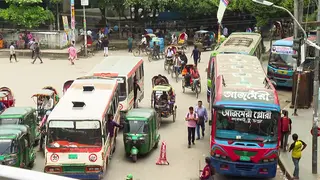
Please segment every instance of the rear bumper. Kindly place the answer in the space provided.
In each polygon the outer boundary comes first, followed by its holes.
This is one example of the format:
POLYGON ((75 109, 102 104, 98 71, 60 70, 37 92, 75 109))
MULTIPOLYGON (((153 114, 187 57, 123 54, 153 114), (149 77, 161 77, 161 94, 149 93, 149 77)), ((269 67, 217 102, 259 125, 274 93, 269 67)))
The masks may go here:
POLYGON ((277 161, 268 163, 258 164, 252 163, 248 163, 232 162, 219 159, 218 159, 211 157, 211 165, 215 168, 217 173, 225 175, 236 176, 252 177, 259 178, 272 178, 276 176, 277 165, 277 161), (267 171, 261 173, 261 169, 267 169, 267 171))
POLYGON ((98 172, 100 173, 65 173, 59 174, 59 175, 72 178, 77 179, 90 179, 99 180, 103 178, 103 172, 98 172))
POLYGON ((293 87, 293 80, 291 79, 287 79, 272 77, 272 80, 276 82, 276 86, 283 87, 293 87))

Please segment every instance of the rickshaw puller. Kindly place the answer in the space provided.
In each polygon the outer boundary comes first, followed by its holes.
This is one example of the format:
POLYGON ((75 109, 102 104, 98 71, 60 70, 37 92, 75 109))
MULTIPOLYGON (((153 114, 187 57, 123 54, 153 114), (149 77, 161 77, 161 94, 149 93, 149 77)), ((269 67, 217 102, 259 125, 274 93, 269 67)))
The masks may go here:
POLYGON ((196 67, 195 67, 189 71, 191 71, 191 84, 193 87, 194 90, 199 80, 199 73, 196 67))
POLYGON ((157 42, 153 42, 153 57, 160 59, 160 46, 155 43, 157 42))

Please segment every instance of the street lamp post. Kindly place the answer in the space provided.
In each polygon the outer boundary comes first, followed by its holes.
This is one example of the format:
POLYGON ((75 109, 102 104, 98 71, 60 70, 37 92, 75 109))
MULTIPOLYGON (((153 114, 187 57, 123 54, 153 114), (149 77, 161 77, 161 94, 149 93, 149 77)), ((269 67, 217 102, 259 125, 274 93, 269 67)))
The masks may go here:
MULTIPOLYGON (((312 172, 313 174, 317 174, 317 160, 318 142, 317 140, 318 136, 318 103, 319 83, 319 77, 318 79, 319 71, 319 59, 316 59, 315 66, 314 77, 315 75, 314 82, 314 90, 313 94, 314 108, 313 118, 312 135, 313 135, 312 142, 312 172)), ((320 51, 320 47, 316 44, 310 41, 307 36, 306 32, 298 21, 293 15, 290 11, 283 7, 275 5, 271 2, 263 0, 252 0, 252 1, 263 5, 270 6, 286 11, 292 18, 298 26, 302 31, 304 35, 304 43, 306 43, 310 46, 315 47, 317 50, 317 55, 319 56, 320 51)), ((320 41, 320 32, 318 27, 317 36, 317 42, 319 45, 320 41)), ((318 20, 320 20, 320 10, 318 13, 318 20)), ((305 59, 305 57, 302 57, 302 63, 305 59)), ((301 64, 299 68, 300 70, 301 68, 301 64)))

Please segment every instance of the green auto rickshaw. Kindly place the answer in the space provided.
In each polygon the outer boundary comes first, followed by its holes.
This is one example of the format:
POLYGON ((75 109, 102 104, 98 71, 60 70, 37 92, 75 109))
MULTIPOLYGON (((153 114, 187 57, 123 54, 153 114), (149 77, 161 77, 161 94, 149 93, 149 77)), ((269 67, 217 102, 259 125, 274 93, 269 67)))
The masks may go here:
POLYGON ((32 168, 36 157, 36 153, 32 144, 30 140, 30 130, 27 126, 23 125, 1 125, 0 128, 0 164, 17 167, 26 168, 32 168))
POLYGON ((125 120, 123 136, 125 150, 126 154, 132 158, 133 162, 137 162, 137 156, 146 154, 154 148, 157 148, 160 140, 160 135, 158 132, 158 124, 159 119, 157 114, 155 110, 150 108, 140 108, 138 109, 134 109, 130 110, 126 116, 125 120))
POLYGON ((19 125, 17 124, 27 125, 30 129, 31 133, 30 134, 30 140, 33 146, 37 146, 39 142, 40 138, 40 133, 38 130, 38 123, 37 114, 35 109, 31 107, 10 107, 5 110, 0 116, 0 125, 14 124, 19 125))

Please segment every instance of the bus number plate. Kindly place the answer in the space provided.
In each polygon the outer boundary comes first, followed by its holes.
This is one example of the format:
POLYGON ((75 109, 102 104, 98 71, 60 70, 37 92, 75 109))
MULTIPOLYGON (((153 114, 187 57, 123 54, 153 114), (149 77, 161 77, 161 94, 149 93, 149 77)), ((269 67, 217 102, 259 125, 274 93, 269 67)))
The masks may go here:
POLYGON ((288 74, 288 71, 284 70, 278 70, 278 73, 281 74, 288 74))
POLYGON ((78 155, 76 154, 69 154, 68 158, 71 159, 78 159, 78 155))
POLYGON ((240 161, 250 161, 250 157, 248 156, 240 156, 240 161))

